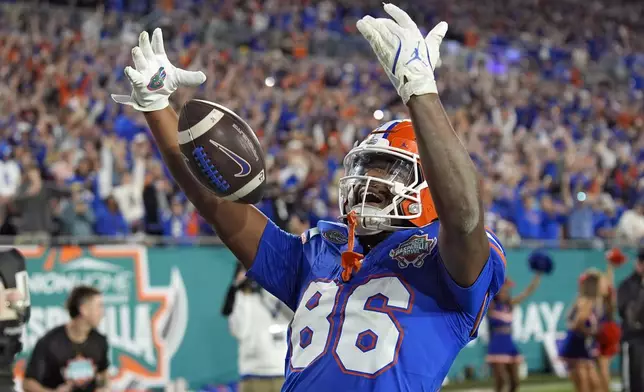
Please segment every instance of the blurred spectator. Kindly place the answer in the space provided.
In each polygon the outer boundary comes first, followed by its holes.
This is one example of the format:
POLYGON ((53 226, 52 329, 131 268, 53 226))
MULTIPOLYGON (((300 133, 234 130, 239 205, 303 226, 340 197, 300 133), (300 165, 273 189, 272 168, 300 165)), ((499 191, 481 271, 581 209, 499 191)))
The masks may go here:
POLYGON ((164 235, 164 230, 163 219, 169 209, 168 200, 168 196, 173 191, 169 181, 164 175, 162 165, 157 161, 151 161, 147 166, 148 172, 142 198, 144 206, 144 222, 145 232, 152 235, 164 235))
POLYGON ((620 237, 632 244, 637 245, 640 240, 644 238, 644 200, 640 200, 632 209, 625 211, 618 223, 617 232, 620 237))
POLYGON ((109 196, 106 200, 105 205, 98 208, 96 219, 95 230, 96 234, 104 236, 119 237, 125 237, 130 233, 130 229, 126 220, 121 212, 118 204, 113 196, 109 196))
POLYGON ((17 162, 11 158, 11 147, 5 143, 1 143, 0 146, 0 226, 6 217, 6 213, 7 205, 11 199, 15 197, 17 191, 21 180, 21 175, 20 168, 17 162))
MULTIPOLYGON (((406 111, 364 39, 355 30, 355 20, 366 13, 380 15, 381 3, 372 0, 293 2, 271 0, 260 2, 221 0, 206 3, 186 0, 149 16, 150 26, 141 26, 140 17, 109 6, 97 12, 13 5, 0 15, 0 102, 0 216, 3 233, 85 233, 94 214, 93 234, 118 235, 141 232, 153 235, 188 236, 213 235, 212 228, 183 205, 184 212, 172 201, 183 197, 172 183, 148 139, 143 116, 132 109, 112 104, 108 93, 129 91, 121 70, 131 59, 125 48, 135 43, 138 30, 162 26, 169 56, 185 68, 202 70, 208 74, 207 82, 197 90, 181 90, 171 97, 174 106, 194 97, 216 100, 242 115, 259 135, 266 155, 269 189, 259 208, 282 228, 315 226, 317 220, 337 218, 337 181, 343 170, 342 159, 355 142, 380 123, 407 115, 406 111), (24 193, 15 200, 21 179, 34 184, 25 171, 35 165, 44 181, 61 190, 78 183, 89 212, 82 215, 65 193, 51 193, 39 207, 47 210, 33 222, 18 217, 24 210, 24 193)), ((493 0, 484 4, 470 0, 453 3, 431 0, 424 2, 404 1, 398 5, 410 11, 421 27, 430 27, 443 17, 450 23, 438 76, 441 100, 485 181, 489 225, 507 243, 522 239, 553 243, 568 239, 587 241, 625 239, 634 243, 644 239, 644 232, 637 229, 639 201, 644 194, 644 38, 633 16, 640 14, 637 2, 598 2, 589 7, 580 1, 493 0)))
POLYGON ((20 182, 20 169, 18 164, 15 160, 11 159, 11 147, 3 143, 0 147, 0 197, 5 201, 15 196, 20 182))
POLYGON ((104 144, 101 150, 101 170, 99 175, 101 183, 101 193, 104 195, 109 195, 113 196, 117 203, 123 217, 130 227, 139 227, 145 214, 143 199, 143 194, 145 178, 145 161, 140 152, 140 146, 134 142, 132 151, 133 167, 130 172, 126 166, 127 158, 127 146, 122 139, 115 143, 109 138, 104 144), (115 181, 118 185, 114 186, 115 181))
POLYGON ((26 368, 23 389, 27 392, 31 392, 47 390, 62 391, 87 391, 106 392, 110 390, 108 369, 109 365, 108 353, 110 349, 106 336, 99 333, 97 329, 105 314, 103 296, 98 289, 88 286, 75 286, 67 299, 66 304, 70 320, 65 324, 59 325, 49 330, 39 338, 31 354, 26 368))
POLYGON ((164 220, 164 225, 163 234, 166 236, 176 238, 183 238, 188 236, 188 226, 190 223, 190 217, 186 210, 183 198, 175 197, 172 201, 169 214, 164 220))
POLYGON ((83 190, 82 185, 78 183, 73 183, 71 190, 71 198, 66 200, 61 203, 61 234, 84 238, 91 237, 94 233, 94 226, 96 219, 94 212, 91 206, 92 196, 88 190, 83 190))
POLYGON ((542 230, 541 238, 548 240, 560 240, 563 236, 563 228, 566 221, 566 216, 568 212, 566 208, 563 204, 556 202, 550 194, 545 194, 541 197, 542 219, 542 230))
POLYGON ((53 223, 53 209, 52 202, 55 197, 70 195, 68 191, 43 180, 39 169, 35 166, 27 166, 25 170, 21 184, 13 201, 16 207, 19 217, 17 221, 17 228, 20 235, 29 238, 35 238, 43 240, 49 237, 54 230, 53 223))
POLYGON ((245 270, 240 264, 236 272, 234 281, 229 289, 226 301, 222 309, 222 313, 229 318, 230 333, 239 340, 239 371, 241 379, 239 386, 240 392, 252 392, 257 391, 280 392, 284 379, 283 361, 287 350, 287 337, 286 332, 293 313, 290 309, 245 275, 245 270))
POLYGON ((618 312, 623 322, 622 347, 622 368, 624 392, 632 392, 644 390, 644 356, 644 249, 640 249, 635 264, 635 269, 632 274, 620 283, 617 292, 617 304, 618 312))
POLYGON ((307 231, 310 227, 308 216, 302 212, 292 214, 289 220, 288 225, 288 231, 294 234, 299 235, 307 231))
POLYGON ((600 195, 598 202, 598 209, 595 224, 596 235, 600 238, 608 240, 612 239, 616 237, 616 229, 618 222, 619 216, 617 207, 611 196, 607 192, 600 195))

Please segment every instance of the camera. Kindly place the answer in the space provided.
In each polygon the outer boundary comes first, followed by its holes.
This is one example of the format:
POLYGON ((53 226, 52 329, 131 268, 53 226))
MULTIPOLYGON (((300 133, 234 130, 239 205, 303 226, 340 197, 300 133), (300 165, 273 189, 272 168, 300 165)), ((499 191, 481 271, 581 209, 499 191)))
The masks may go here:
POLYGON ((28 279, 25 260, 24 256, 17 250, 13 248, 0 250, 0 288, 3 292, 1 298, 5 299, 0 304, 0 373, 4 373, 8 369, 10 372, 16 355, 22 351, 22 346, 21 337, 24 325, 28 322, 30 315, 30 305, 28 285, 28 279), (7 301, 5 296, 11 292, 19 292, 21 299, 17 301, 7 301))

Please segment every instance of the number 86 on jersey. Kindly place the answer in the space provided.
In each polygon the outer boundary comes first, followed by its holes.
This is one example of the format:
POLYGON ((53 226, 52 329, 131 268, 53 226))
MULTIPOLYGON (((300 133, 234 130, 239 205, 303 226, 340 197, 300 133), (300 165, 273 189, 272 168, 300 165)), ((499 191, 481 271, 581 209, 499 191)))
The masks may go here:
POLYGON ((311 282, 303 295, 292 322, 289 345, 291 352, 290 366, 292 371, 297 372, 311 365, 330 350, 340 369, 345 373, 371 378, 377 376, 396 364, 399 349, 405 333, 395 317, 399 313, 410 313, 413 305, 413 292, 400 278, 393 276, 372 277, 360 286, 339 286, 335 282, 320 280, 311 282))

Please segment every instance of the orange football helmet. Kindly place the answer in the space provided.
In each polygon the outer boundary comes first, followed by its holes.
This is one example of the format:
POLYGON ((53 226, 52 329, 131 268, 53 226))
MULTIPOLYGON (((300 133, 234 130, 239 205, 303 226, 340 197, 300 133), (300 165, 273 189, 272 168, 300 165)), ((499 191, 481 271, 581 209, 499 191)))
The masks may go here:
POLYGON ((345 176, 340 179, 339 205, 342 219, 346 219, 350 212, 357 216, 356 235, 370 235, 385 231, 404 230, 414 226, 421 227, 426 225, 438 218, 428 186, 422 171, 414 130, 410 120, 395 120, 386 123, 372 131, 368 137, 349 152, 344 159, 345 176))

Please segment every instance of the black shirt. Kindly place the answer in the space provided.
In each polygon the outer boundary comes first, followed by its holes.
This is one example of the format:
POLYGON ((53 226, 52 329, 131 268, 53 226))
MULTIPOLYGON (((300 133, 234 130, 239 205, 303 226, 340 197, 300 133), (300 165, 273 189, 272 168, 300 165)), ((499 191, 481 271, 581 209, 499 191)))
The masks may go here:
POLYGON ((634 273, 628 277, 619 285, 617 293, 617 304, 619 314, 622 319, 622 340, 627 341, 644 340, 644 277, 637 273, 634 273))
POLYGON ((70 340, 64 324, 51 330, 38 340, 30 358, 26 371, 25 378, 34 379, 46 388, 54 389, 63 384, 68 380, 75 384, 73 391, 77 392, 86 391, 92 391, 96 389, 96 375, 108 369, 109 364, 108 357, 108 343, 106 337, 95 330, 91 331, 84 343, 75 343, 70 340))

